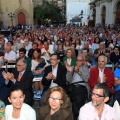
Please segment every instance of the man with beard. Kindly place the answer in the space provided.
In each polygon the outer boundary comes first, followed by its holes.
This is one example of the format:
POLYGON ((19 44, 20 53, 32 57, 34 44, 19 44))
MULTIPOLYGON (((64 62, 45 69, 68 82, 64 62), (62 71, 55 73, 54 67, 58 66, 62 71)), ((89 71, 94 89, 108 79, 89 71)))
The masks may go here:
POLYGON ((106 104, 104 103, 107 102, 109 99, 109 89, 106 85, 105 83, 99 83, 95 85, 93 91, 91 93, 91 97, 92 101, 86 104, 80 109, 79 114, 79 119, 77 120, 116 120, 116 114, 114 108, 113 108, 106 104))

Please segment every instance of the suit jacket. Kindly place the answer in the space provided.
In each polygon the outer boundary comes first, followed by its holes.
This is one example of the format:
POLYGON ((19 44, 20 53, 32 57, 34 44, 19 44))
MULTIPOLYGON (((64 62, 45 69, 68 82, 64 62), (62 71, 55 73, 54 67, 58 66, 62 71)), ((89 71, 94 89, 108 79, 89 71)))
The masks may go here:
POLYGON ((5 80, 2 75, 2 70, 0 68, 0 100, 1 100, 6 104, 8 104, 8 99, 10 88, 9 87, 5 85, 5 80))
MULTIPOLYGON (((66 84, 66 75, 67 71, 65 67, 66 66, 63 66, 60 62, 58 65, 57 75, 56 78, 53 82, 64 88, 65 88, 66 84)), ((52 66, 50 66, 52 65, 48 66, 45 68, 45 72, 44 76, 42 80, 42 83, 44 87, 44 91, 48 89, 50 87, 51 81, 52 80, 47 80, 46 77, 48 74, 48 73, 52 72, 52 66)))
MULTIPOLYGON (((54 119, 55 120, 73 120, 73 115, 69 108, 60 108, 60 111, 56 114, 55 112, 54 119)), ((52 119, 51 118, 50 112, 50 108, 47 104, 46 106, 44 106, 40 108, 40 112, 39 116, 40 120, 54 120, 52 119)))
MULTIPOLYGON (((16 85, 20 85, 24 92, 25 96, 25 101, 24 102, 30 105, 32 105, 33 101, 33 96, 32 85, 33 77, 34 77, 31 71, 27 70, 25 70, 24 75, 23 73, 22 77, 20 81, 17 80, 18 78, 19 72, 15 71, 14 76, 16 80, 15 84, 16 85)), ((13 83, 12 84, 13 86, 13 83)))
MULTIPOLYGON (((96 68, 92 68, 90 71, 90 79, 89 77, 88 83, 90 87, 91 91, 92 91, 94 87, 98 82, 97 80, 99 75, 99 71, 98 67, 94 67, 96 68)), ((110 69, 106 68, 104 70, 105 77, 107 77, 107 81, 105 82, 107 86, 108 86, 111 93, 113 94, 114 92, 113 88, 112 88, 114 84, 115 80, 114 82, 114 77, 113 73, 110 69)))
POLYGON ((117 63, 118 63, 120 58, 120 54, 118 55, 115 54, 115 52, 112 52, 110 56, 110 60, 111 62, 116 64, 117 63))

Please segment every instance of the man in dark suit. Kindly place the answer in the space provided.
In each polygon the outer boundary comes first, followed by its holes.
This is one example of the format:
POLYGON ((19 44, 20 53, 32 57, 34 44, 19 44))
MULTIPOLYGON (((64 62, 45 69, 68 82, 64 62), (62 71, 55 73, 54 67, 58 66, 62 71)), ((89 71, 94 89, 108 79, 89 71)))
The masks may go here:
POLYGON ((110 61, 115 64, 119 62, 120 60, 120 55, 119 46, 115 46, 114 48, 114 52, 111 53, 110 57, 110 61))
POLYGON ((44 76, 42 80, 42 83, 44 87, 43 95, 40 101, 41 105, 45 104, 44 103, 45 98, 46 94, 50 87, 51 88, 55 86, 60 86, 64 88, 65 90, 66 84, 66 74, 67 70, 66 69, 60 62, 60 57, 56 54, 51 54, 50 57, 50 65, 45 68, 45 72, 44 76))
POLYGON ((42 80, 42 84, 44 85, 44 91, 49 89, 50 88, 54 86, 60 86, 64 88, 65 88, 66 84, 66 73, 67 71, 65 67, 60 63, 60 59, 58 55, 56 54, 51 54, 50 59, 50 66, 49 66, 45 68, 45 72, 44 76, 42 80))
POLYGON ((26 69, 27 67, 27 62, 25 60, 21 59, 17 62, 17 71, 14 72, 14 74, 12 73, 7 72, 7 73, 3 71, 2 73, 4 78, 5 78, 5 84, 9 86, 13 85, 11 84, 20 85, 24 92, 25 96, 25 103, 26 103, 32 106, 33 100, 32 84, 33 76, 32 72, 26 69))

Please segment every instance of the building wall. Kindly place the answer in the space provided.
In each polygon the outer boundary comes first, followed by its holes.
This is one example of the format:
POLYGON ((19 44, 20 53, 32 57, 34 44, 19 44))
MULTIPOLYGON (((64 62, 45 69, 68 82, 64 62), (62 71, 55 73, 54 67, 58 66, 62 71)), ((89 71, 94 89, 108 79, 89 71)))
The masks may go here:
POLYGON ((98 23, 102 23, 102 17, 101 17, 103 5, 104 6, 106 7, 106 16, 105 19, 106 17, 105 22, 106 25, 110 24, 114 24, 115 22, 115 17, 116 5, 120 0, 103 0, 96 2, 96 25, 98 23))
POLYGON ((90 0, 66 0, 66 15, 67 23, 70 23, 70 21, 73 17, 78 16, 80 15, 81 11, 82 9, 83 11, 83 13, 82 24, 86 23, 84 24, 86 24, 88 20, 87 17, 88 19, 89 13, 89 8, 90 10, 89 6, 90 8, 89 4, 90 0))
POLYGON ((32 25, 33 23, 33 2, 30 0, 1 0, 1 9, 2 15, 1 13, 3 24, 9 26, 7 25, 11 26, 12 25, 10 17, 9 18, 8 14, 12 13, 14 14, 13 21, 13 25, 17 25, 18 23, 18 14, 21 12, 25 14, 26 21, 26 25, 32 25))

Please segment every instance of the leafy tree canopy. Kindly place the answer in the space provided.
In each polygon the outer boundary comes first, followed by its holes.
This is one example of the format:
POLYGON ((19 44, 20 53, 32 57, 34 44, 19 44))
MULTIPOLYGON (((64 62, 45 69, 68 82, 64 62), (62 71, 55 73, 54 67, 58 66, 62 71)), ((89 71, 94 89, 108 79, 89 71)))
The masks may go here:
POLYGON ((63 19, 62 18, 61 9, 60 11, 59 7, 54 4, 49 2, 45 0, 43 0, 43 4, 40 6, 35 7, 34 10, 34 19, 40 19, 44 20, 48 19, 52 21, 59 20, 63 19))

